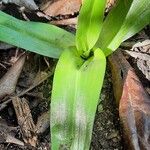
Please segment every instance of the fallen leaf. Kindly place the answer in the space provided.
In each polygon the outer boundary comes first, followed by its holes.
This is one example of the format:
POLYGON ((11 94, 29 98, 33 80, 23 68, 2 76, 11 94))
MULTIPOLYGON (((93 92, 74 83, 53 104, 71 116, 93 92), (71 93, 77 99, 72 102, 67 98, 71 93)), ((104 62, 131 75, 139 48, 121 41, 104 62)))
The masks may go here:
POLYGON ((13 143, 19 145, 24 146, 24 143, 18 139, 15 138, 12 133, 13 130, 17 130, 17 128, 16 127, 12 127, 7 125, 6 121, 0 118, 0 143, 13 143))
POLYGON ((49 2, 48 2, 41 8, 47 15, 52 16, 64 15, 68 15, 72 14, 72 15, 77 12, 79 11, 81 4, 82 0, 59 0, 55 1, 53 3, 49 2))
POLYGON ((20 57, 16 62, 9 70, 0 80, 0 102, 4 96, 9 95, 13 93, 15 91, 17 82, 23 67, 25 61, 26 55, 24 55, 20 57))
POLYGON ((114 92, 115 92, 117 96, 116 95, 117 100, 118 98, 120 99, 119 106, 119 113, 121 124, 123 128, 124 141, 126 144, 127 149, 136 150, 149 150, 150 148, 150 98, 146 91, 144 89, 140 81, 136 75, 133 69, 123 56, 121 52, 117 52, 113 54, 113 55, 109 57, 109 61, 111 65, 112 71, 113 81, 114 83, 117 79, 118 80, 118 84, 114 84, 114 92), (120 92, 119 88, 121 88, 122 92, 117 94, 118 89, 120 92), (120 77, 119 81, 116 77, 120 76, 120 77))
POLYGON ((50 125, 50 114, 48 110, 47 112, 44 112, 40 117, 39 115, 38 120, 36 126, 36 132, 37 134, 41 134, 45 132, 46 130, 50 125))

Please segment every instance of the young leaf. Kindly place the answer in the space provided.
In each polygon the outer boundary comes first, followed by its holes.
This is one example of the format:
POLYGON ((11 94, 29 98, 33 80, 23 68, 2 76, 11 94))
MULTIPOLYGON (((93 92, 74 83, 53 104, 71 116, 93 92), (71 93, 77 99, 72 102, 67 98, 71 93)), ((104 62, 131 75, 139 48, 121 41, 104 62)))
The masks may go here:
POLYGON ((55 73, 54 78, 52 94, 51 109, 51 132, 52 150, 56 150, 65 148, 71 150, 88 150, 90 145, 94 119, 99 97, 99 95, 103 82, 105 71, 106 61, 105 57, 103 53, 99 48, 94 51, 94 56, 90 57, 88 60, 84 60, 80 57, 75 48, 68 50, 64 51, 58 62, 55 73))
POLYGON ((97 43, 97 46, 104 50, 104 52, 106 56, 110 54, 115 50, 118 48, 122 41, 123 41, 132 36, 138 32, 145 26, 150 23, 150 1, 148 0, 119 0, 118 3, 118 4, 110 13, 104 22, 100 35, 99 39, 97 43))
POLYGON ((55 58, 58 58, 64 49, 68 48, 70 46, 74 46, 75 44, 75 40, 74 35, 64 30, 53 25, 50 25, 42 23, 28 22, 20 20, 17 19, 11 16, 4 13, 5 12, 0 11, 0 41, 2 41, 25 49, 42 55, 55 58))
POLYGON ((84 0, 80 11, 77 28, 76 39, 76 45, 77 49, 81 55, 85 55, 86 58, 88 56, 90 51, 93 47, 98 39, 102 24, 104 16, 104 12, 106 3, 106 0, 84 0))

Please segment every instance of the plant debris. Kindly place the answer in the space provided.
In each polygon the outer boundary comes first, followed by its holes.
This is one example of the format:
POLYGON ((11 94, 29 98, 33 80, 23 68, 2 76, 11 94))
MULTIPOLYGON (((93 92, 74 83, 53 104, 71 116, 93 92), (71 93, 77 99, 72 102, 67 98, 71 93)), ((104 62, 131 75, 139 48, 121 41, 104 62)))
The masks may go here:
POLYGON ((126 149, 149 149, 150 145, 149 140, 150 134, 149 130, 150 130, 150 102, 150 98, 148 94, 145 91, 140 81, 136 75, 133 69, 123 56, 120 51, 113 53, 113 55, 109 58, 111 65, 112 69, 113 81, 116 82, 116 77, 121 76, 122 80, 118 80, 118 84, 114 84, 114 90, 116 94, 116 96, 117 100, 119 96, 120 101, 119 106, 119 114, 121 123, 123 127, 124 141, 126 144, 126 149), (117 92, 120 87, 120 85, 122 85, 121 89, 122 89, 121 93, 119 92, 120 93, 117 92), (118 70, 122 70, 119 73, 118 70))
POLYGON ((15 127, 11 127, 7 125, 6 121, 0 118, 0 143, 12 143, 22 146, 24 146, 24 143, 18 139, 17 140, 13 134, 12 135, 13 131, 15 131, 18 129, 15 127))
POLYGON ((26 55, 24 55, 20 57, 16 62, 9 70, 0 80, 0 99, 1 101, 3 97, 7 95, 9 95, 15 92, 17 82, 23 67, 25 61, 26 55))
POLYGON ((48 15, 50 16, 67 15, 73 15, 79 11, 81 4, 81 0, 56 0, 52 2, 50 1, 48 1, 44 6, 43 5, 41 9, 48 15))
POLYGON ((35 125, 32 118, 31 111, 28 104, 27 100, 24 98, 20 99, 19 97, 14 97, 12 100, 13 105, 17 116, 19 126, 20 126, 22 134, 23 139, 25 143, 29 144, 34 147, 36 147, 37 141, 37 136, 35 132, 35 125))

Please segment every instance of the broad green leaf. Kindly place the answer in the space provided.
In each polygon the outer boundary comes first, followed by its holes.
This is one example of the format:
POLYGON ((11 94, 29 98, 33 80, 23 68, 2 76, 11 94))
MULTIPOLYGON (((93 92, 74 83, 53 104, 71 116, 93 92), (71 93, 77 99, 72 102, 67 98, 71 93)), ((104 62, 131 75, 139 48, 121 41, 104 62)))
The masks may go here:
POLYGON ((76 45, 77 49, 81 55, 85 55, 86 58, 88 56, 90 51, 93 47, 98 39, 101 28, 103 22, 104 16, 104 12, 106 4, 106 0, 83 0, 83 4, 80 11, 77 28, 76 39, 76 45))
POLYGON ((150 23, 150 0, 119 0, 118 4, 110 13, 106 19, 103 25, 98 42, 97 43, 98 47, 100 47, 105 50, 104 52, 106 56, 110 54, 115 50, 118 48, 122 41, 126 40, 127 39, 132 36, 138 32, 143 28, 150 23))
POLYGON ((36 53, 46 56, 56 58, 58 58, 61 54, 63 50, 70 46, 74 46, 75 44, 75 39, 74 35, 68 32, 53 25, 43 24, 45 23, 30 22, 19 20, 11 16, 4 13, 5 12, 0 11, 0 41, 1 41, 17 46, 36 53))
POLYGON ((52 150, 66 149, 69 150, 88 150, 90 145, 93 126, 94 119, 99 97, 100 92, 103 82, 105 71, 106 62, 105 57, 103 53, 99 48, 94 51, 94 56, 90 57, 88 60, 84 60, 80 57, 75 48, 73 49, 64 51, 58 62, 55 73, 54 78, 52 94, 51 105, 51 134, 52 150))

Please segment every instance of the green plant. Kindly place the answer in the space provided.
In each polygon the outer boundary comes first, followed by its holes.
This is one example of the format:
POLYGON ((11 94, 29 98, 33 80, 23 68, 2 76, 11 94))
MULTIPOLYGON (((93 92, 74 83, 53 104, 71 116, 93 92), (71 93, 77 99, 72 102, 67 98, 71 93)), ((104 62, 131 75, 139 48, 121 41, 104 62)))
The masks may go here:
POLYGON ((145 26, 150 23, 150 0, 118 0, 116 5, 104 20, 104 11, 106 3, 106 0, 84 0, 83 5, 80 12, 76 36, 52 25, 50 25, 39 23, 27 22, 21 21, 1 12, 0 13, 0 40, 26 49, 43 55, 55 58, 61 57, 60 58, 56 67, 53 84, 51 104, 51 133, 52 149, 54 150, 66 148, 72 150, 88 150, 90 145, 93 124, 100 91, 102 87, 106 64, 106 57, 119 47, 122 42, 141 30, 145 26))

